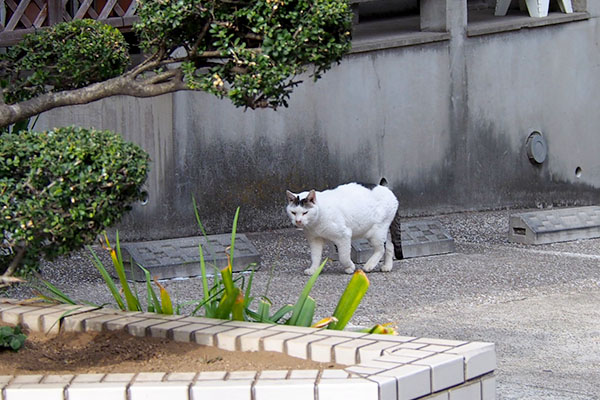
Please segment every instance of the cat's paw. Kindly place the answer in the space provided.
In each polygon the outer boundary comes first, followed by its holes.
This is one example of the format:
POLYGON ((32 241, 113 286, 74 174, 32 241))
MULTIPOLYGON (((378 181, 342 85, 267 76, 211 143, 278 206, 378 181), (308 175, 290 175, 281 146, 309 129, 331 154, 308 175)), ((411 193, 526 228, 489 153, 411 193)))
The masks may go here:
POLYGON ((381 270, 383 272, 390 272, 392 269, 393 265, 391 262, 388 266, 387 264, 382 265, 381 270))
POLYGON ((374 266, 368 266, 366 265, 362 268, 364 272, 371 272, 374 268, 374 266))
POLYGON ((353 274, 355 270, 355 268, 356 267, 352 266, 347 268, 343 271, 347 274, 353 274))
POLYGON ((304 270, 304 274, 309 276, 313 275, 316 270, 316 268, 308 268, 304 270))

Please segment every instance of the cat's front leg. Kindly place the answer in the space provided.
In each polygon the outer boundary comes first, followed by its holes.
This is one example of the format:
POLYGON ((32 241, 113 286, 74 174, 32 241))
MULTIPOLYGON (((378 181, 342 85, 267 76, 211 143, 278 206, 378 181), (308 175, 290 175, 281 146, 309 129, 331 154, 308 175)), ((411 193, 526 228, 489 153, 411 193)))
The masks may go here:
POLYGON ((355 270, 355 266, 351 258, 351 237, 347 237, 335 242, 338 250, 339 260, 342 265, 347 268, 343 271, 348 274, 352 274, 355 270))
POLYGON ((312 275, 318 268, 320 264, 321 260, 324 243, 324 241, 322 238, 314 237, 308 237, 309 244, 311 252, 311 264, 310 268, 304 270, 305 275, 312 275))

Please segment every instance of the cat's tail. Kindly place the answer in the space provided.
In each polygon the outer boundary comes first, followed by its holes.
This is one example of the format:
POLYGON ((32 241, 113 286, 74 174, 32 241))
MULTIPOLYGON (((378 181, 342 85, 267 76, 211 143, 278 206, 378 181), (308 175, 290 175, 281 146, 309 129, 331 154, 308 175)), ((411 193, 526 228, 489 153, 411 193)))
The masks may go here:
POLYGON ((392 222, 389 229, 390 231, 392 241, 394 248, 394 253, 397 260, 404 259, 403 255, 401 239, 401 220, 400 216, 399 207, 392 222))

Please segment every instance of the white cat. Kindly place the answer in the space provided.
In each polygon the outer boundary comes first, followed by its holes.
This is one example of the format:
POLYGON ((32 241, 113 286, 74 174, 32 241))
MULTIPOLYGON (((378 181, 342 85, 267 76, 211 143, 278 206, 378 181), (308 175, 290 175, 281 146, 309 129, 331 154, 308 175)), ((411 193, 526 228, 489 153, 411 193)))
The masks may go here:
POLYGON ((288 204, 286 210, 293 224, 303 230, 309 243, 311 252, 311 266, 303 272, 309 275, 314 273, 320 264, 325 240, 329 240, 337 246, 340 262, 346 268, 345 272, 349 274, 354 272, 355 266, 351 259, 351 240, 359 238, 366 238, 374 248, 374 253, 365 264, 363 269, 368 272, 375 268, 385 252, 384 263, 380 270, 387 271, 392 270, 394 249, 397 258, 402 259, 402 250, 400 244, 400 222, 398 212, 398 201, 392 191, 385 186, 387 182, 383 178, 379 185, 352 183, 341 185, 334 189, 318 192, 314 190, 297 194, 287 191, 288 204), (388 240, 388 230, 392 240, 388 240))

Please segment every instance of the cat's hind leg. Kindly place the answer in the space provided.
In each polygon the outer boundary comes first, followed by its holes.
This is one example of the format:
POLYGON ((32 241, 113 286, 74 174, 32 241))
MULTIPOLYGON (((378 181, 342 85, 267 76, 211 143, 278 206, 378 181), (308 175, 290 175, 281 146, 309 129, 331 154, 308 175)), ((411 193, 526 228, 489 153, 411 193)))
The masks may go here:
POLYGON ((318 268, 320 264, 321 260, 324 243, 324 240, 321 238, 316 237, 312 238, 308 238, 308 240, 311 252, 311 264, 310 268, 304 270, 304 274, 308 275, 312 275, 318 268))
POLYGON ((348 274, 352 274, 355 270, 355 266, 351 258, 351 238, 350 237, 346 238, 343 238, 339 240, 335 241, 338 251, 339 261, 345 268, 344 272, 348 274))
POLYGON ((391 239, 391 235, 388 233, 387 242, 386 240, 385 247, 385 253, 384 262, 381 268, 381 271, 386 272, 387 272, 391 271, 393 266, 394 246, 391 239))
POLYGON ((363 268, 364 271, 368 272, 373 270, 377 265, 381 259, 384 254, 385 250, 385 241, 381 239, 380 235, 376 235, 368 238, 369 242, 373 248, 374 251, 372 256, 368 259, 363 268))

